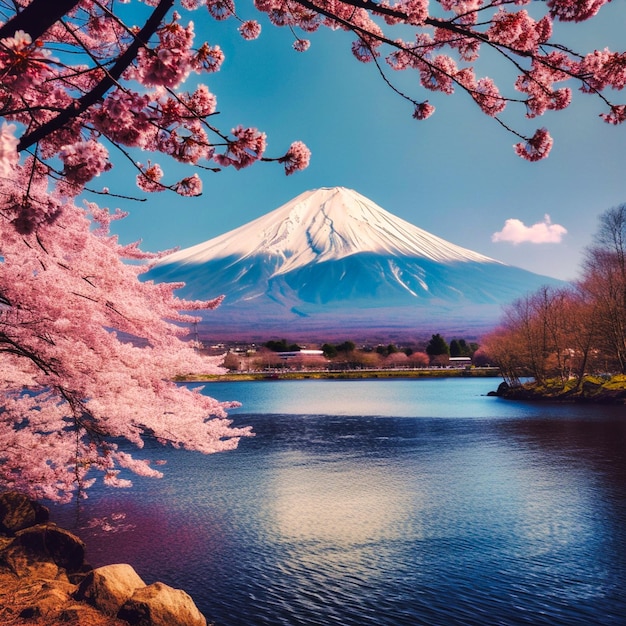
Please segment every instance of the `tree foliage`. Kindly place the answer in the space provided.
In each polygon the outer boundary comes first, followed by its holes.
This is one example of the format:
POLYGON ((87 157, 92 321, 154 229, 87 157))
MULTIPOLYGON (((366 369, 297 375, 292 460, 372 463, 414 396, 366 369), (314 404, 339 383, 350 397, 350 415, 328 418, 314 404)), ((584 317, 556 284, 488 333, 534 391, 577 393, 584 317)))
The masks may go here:
MULTIPOLYGON (((179 181, 164 181, 162 167, 155 163, 137 164, 127 151, 133 148, 164 154, 183 163, 213 167, 245 167, 265 157, 266 137, 260 130, 238 126, 228 133, 213 123, 218 101, 204 84, 191 92, 177 91, 191 73, 204 74, 218 71, 225 55, 216 43, 197 42, 189 13, 196 19, 235 20, 244 40, 260 36, 260 22, 240 14, 233 0, 155 0, 134 0, 132 12, 112 0, 63 0, 52 4, 46 0, 0 1, 4 23, 0 28, 0 65, 3 69, 2 115, 21 126, 4 130, 6 148, 1 161, 10 168, 14 152, 10 145, 15 132, 17 151, 31 151, 71 185, 84 185, 111 165, 103 140, 129 156, 129 162, 138 168, 138 183, 144 190, 157 191, 170 188, 184 195, 199 194, 202 184, 196 173, 179 181)), ((394 84, 393 71, 414 71, 423 90, 432 94, 464 91, 481 110, 520 138, 514 149, 523 158, 536 161, 548 155, 553 142, 546 128, 540 128, 530 137, 519 132, 503 116, 508 105, 520 106, 527 118, 535 118, 550 110, 562 110, 570 104, 573 87, 600 98, 605 108, 602 118, 613 125, 626 119, 626 106, 613 103, 606 94, 608 89, 621 90, 626 82, 626 55, 608 50, 574 51, 555 40, 553 22, 584 22, 593 18, 608 0, 549 0, 543 4, 525 0, 403 0, 399 2, 360 0, 256 0, 254 8, 275 25, 292 29, 295 49, 302 52, 310 46, 309 34, 323 27, 353 32, 352 54, 360 61, 374 64, 384 81, 412 105, 415 119, 425 119, 433 113, 435 106, 418 94, 407 94, 394 84), (481 58, 502 60, 511 68, 511 84, 503 91, 489 76, 479 76, 481 58)), ((306 166, 310 154, 303 144, 295 141, 285 154, 273 159, 283 163, 288 174, 306 166)))
MULTIPOLYGON (((178 447, 207 452, 230 449, 247 430, 230 428, 225 411, 227 405, 171 382, 176 375, 194 371, 218 372, 217 360, 201 358, 190 343, 184 342, 185 324, 195 318, 177 311, 210 308, 218 303, 183 302, 172 295, 174 285, 158 285, 137 280, 145 266, 123 262, 143 257, 134 246, 123 247, 107 232, 112 215, 90 204, 87 213, 59 197, 59 214, 53 223, 40 223, 32 233, 20 233, 9 220, 0 219, 0 237, 3 259, 0 265, 0 354, 3 402, 0 414, 0 480, 8 487, 24 490, 37 497, 67 500, 76 489, 91 485, 94 470, 101 470, 107 485, 128 486, 128 479, 118 475, 123 468, 143 475, 160 476, 160 472, 133 458, 112 439, 123 438, 140 447, 147 436, 178 447)), ((31 187, 30 194, 44 201, 58 198, 35 189, 31 187)))
POLYGON ((426 347, 426 352, 430 357, 445 355, 450 355, 450 348, 448 344, 444 338, 438 333, 433 335, 432 335, 426 347))
POLYGON ((626 373, 626 203, 607 210, 600 218, 600 225, 593 245, 588 249, 583 269, 581 288, 594 303, 595 326, 603 353, 611 355, 616 362, 615 369, 626 373))
POLYGON ((324 357, 331 359, 337 356, 338 352, 336 346, 332 344, 328 343, 324 343, 322 346, 322 349, 324 357))
POLYGON ((463 338, 459 339, 452 339, 449 344, 450 354, 451 357, 471 357, 478 348, 478 344, 471 342, 469 343, 463 338))
POLYGON ((588 248, 581 279, 572 286, 564 288, 545 287, 514 302, 506 310, 501 327, 485 338, 482 347, 500 368, 507 382, 517 384, 521 376, 532 376, 539 384, 556 377, 564 382, 572 377, 581 383, 584 374, 613 372, 626 373, 626 274, 624 262, 626 235, 626 204, 606 210, 600 218, 600 226, 593 245, 588 248))
POLYGON ((279 340, 269 340, 263 345, 270 350, 274 352, 283 352, 298 351, 301 349, 299 345, 294 343, 290 344, 284 339, 279 340))

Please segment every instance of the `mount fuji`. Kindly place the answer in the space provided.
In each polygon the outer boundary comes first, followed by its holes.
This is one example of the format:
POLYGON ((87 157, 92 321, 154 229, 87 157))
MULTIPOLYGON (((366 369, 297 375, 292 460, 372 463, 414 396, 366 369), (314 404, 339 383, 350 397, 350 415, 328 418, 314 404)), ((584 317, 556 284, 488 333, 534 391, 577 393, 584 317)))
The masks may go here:
POLYGON ((277 336, 303 340, 307 338, 407 339, 444 331, 465 336, 476 335, 497 323, 503 305, 545 284, 560 284, 558 280, 513 267, 446 241, 399 218, 353 190, 339 187, 307 191, 275 210, 228 233, 166 256, 145 275, 148 280, 186 283, 177 294, 188 299, 210 299, 224 293, 226 299, 217 310, 205 312, 206 330, 212 338, 259 340, 277 336))

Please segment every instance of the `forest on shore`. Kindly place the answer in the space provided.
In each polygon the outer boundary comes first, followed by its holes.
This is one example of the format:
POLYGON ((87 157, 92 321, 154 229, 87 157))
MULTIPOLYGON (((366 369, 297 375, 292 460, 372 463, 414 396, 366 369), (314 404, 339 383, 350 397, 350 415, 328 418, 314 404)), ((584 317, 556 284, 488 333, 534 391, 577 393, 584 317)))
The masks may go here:
POLYGON ((626 203, 607 210, 600 216, 599 225, 592 244, 587 248, 582 266, 581 279, 563 288, 546 287, 520 298, 507 307, 500 326, 482 339, 481 347, 500 371, 510 390, 508 396, 525 397, 593 396, 604 393, 609 396, 625 397, 622 391, 626 388, 626 203), (522 386, 520 381, 528 376, 534 382, 522 386))

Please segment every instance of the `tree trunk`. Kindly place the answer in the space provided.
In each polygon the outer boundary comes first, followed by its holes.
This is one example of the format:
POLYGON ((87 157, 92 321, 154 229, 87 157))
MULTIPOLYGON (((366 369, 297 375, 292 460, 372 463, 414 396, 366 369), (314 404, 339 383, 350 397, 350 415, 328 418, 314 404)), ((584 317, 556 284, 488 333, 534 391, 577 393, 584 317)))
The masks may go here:
POLYGON ((41 37, 49 28, 71 10, 79 4, 80 0, 33 0, 31 3, 2 26, 0 28, 0 39, 14 36, 16 31, 21 30, 29 34, 34 41, 41 37))

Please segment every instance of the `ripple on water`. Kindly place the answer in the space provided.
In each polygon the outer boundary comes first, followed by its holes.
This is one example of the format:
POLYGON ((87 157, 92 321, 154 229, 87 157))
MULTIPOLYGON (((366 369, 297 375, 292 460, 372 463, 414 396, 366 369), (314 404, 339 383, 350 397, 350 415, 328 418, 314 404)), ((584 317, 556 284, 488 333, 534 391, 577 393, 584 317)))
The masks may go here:
MULTIPOLYGON (((205 457, 182 452, 165 452, 167 477, 162 481, 136 480, 137 489, 127 495, 96 490, 88 502, 90 518, 103 518, 124 509, 128 528, 113 534, 85 530, 92 563, 109 562, 110 553, 122 554, 148 582, 157 578, 187 591, 216 626, 326 626, 333 624, 344 626, 626 626, 626 425, 620 413, 591 408, 537 407, 506 403, 482 396, 493 384, 459 381, 459 387, 421 381, 419 385, 403 382, 388 387, 377 385, 246 386, 245 382, 225 388, 223 400, 252 394, 260 388, 274 413, 236 414, 236 423, 252 424, 257 434, 233 452, 205 457), (312 408, 317 394, 325 394, 324 407, 341 403, 340 390, 366 399, 378 417, 351 414, 346 403, 344 415, 280 413, 280 395, 288 392, 290 407, 299 392, 312 408), (450 396, 450 413, 445 415, 449 389, 463 390, 450 396)), ((56 512, 71 519, 68 508, 56 512)))

